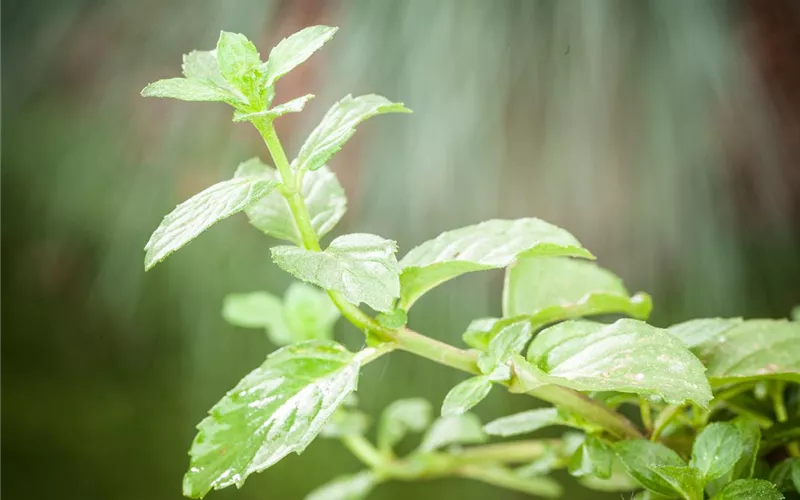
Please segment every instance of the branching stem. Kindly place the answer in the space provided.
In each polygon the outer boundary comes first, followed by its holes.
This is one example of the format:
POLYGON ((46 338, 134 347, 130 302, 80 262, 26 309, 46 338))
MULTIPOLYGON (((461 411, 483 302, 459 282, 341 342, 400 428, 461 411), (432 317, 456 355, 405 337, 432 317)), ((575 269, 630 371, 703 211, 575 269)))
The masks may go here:
MULTIPOLYGON (((344 317, 359 329, 403 350, 468 373, 478 374, 477 357, 474 351, 463 350, 418 333, 405 327, 394 330, 383 327, 373 318, 354 305, 346 301, 338 292, 328 291, 329 295, 344 317)), ((623 415, 576 391, 561 386, 547 385, 528 391, 527 394, 551 403, 556 406, 579 415, 588 421, 600 426, 612 435, 620 439, 635 439, 643 437, 633 424, 623 415)), ((311 251, 320 251, 319 240, 312 226, 299 183, 302 179, 302 173, 293 171, 271 121, 267 119, 254 123, 264 140, 283 181, 287 189, 282 192, 287 201, 295 223, 301 235, 304 248, 311 251)))

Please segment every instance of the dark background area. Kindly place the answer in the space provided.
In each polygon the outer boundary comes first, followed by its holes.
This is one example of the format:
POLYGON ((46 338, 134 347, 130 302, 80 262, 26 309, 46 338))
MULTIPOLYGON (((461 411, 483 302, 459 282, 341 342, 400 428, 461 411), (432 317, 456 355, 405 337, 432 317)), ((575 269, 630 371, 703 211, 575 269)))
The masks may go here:
MULTIPOLYGON (((2 490, 4 498, 177 499, 195 425, 218 398, 274 348, 261 334, 225 325, 218 313, 225 293, 264 289, 280 295, 291 280, 268 261, 270 242, 239 216, 215 227, 172 258, 145 275, 142 248, 163 215, 192 194, 231 175, 238 162, 256 155, 270 161, 256 132, 244 124, 232 124, 226 106, 140 98, 139 91, 150 81, 178 75, 183 52, 213 48, 220 29, 241 32, 253 39, 264 57, 278 40, 308 25, 328 24, 342 27, 330 45, 279 83, 277 103, 311 92, 317 95, 303 114, 282 117, 277 126, 291 155, 333 102, 345 94, 379 93, 408 105, 415 114, 369 121, 331 163, 349 195, 349 213, 334 233, 373 232, 400 242, 400 254, 444 230, 492 218, 536 216, 569 229, 631 288, 654 295, 653 323, 662 326, 699 316, 783 317, 800 301, 800 3, 789 1, 644 1, 314 0, 40 1, 8 0, 2 6, 2 490)), ((415 307, 410 325, 441 340, 460 345, 460 334, 471 318, 499 314, 502 272, 466 276, 435 290, 415 307)), ((359 463, 334 441, 318 440, 307 451, 249 479, 244 489, 211 493, 214 499, 295 499, 338 474, 358 471, 359 463)), ((363 409, 374 417, 393 399, 422 395, 437 404, 463 375, 398 352, 367 367, 358 390, 363 409)), ((371 498, 517 498, 521 495, 459 479, 429 483, 380 485, 371 498)), ((496 392, 476 412, 485 420, 531 407, 533 399, 496 392)), ((357 348, 361 337, 341 321, 337 338, 357 348)), ((607 498, 572 488, 566 498, 607 498)))

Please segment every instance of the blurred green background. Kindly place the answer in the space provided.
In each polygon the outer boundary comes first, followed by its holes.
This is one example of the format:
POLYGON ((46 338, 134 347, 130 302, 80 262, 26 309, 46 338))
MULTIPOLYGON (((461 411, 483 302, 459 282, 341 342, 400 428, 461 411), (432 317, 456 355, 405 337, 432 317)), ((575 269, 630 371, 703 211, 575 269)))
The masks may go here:
MULTIPOLYGON (((318 95, 304 113, 281 118, 277 126, 292 153, 330 105, 343 95, 375 92, 405 103, 416 113, 368 121, 331 164, 349 193, 349 212, 335 232, 373 232, 400 242, 401 253, 442 231, 490 218, 539 217, 569 229, 630 287, 655 296, 653 323, 661 326, 701 315, 785 316, 800 299, 800 92, 800 11, 796 2, 705 1, 397 0, 178 0, 174 1, 6 0, 2 19, 2 494, 9 499, 177 499, 195 425, 215 401, 273 348, 262 334, 230 327, 219 316, 224 294, 262 289, 281 294, 290 281, 269 262, 269 241, 239 216, 215 228, 145 275, 142 247, 164 214, 192 194, 231 175, 237 163, 255 155, 271 160, 252 126, 231 123, 227 106, 140 98, 145 83, 179 74, 182 53, 214 46, 220 29, 242 32, 255 41, 264 56, 278 40, 312 23, 342 27, 325 49, 279 83, 277 103, 309 92, 318 95)), ((466 276, 432 291, 413 311, 410 325, 443 341, 460 345, 460 334, 471 318, 498 314, 502 272, 466 276)), ((244 489, 211 493, 214 499, 296 499, 335 475, 359 470, 359 464, 336 442, 323 440, 248 481, 244 489)), ((463 375, 398 352, 367 367, 358 390, 363 409, 375 417, 392 399, 421 395, 437 403, 463 375)), ((464 480, 381 485, 371 498, 508 499, 522 496, 464 480)), ((476 410, 486 420, 532 406, 533 399, 497 393, 476 410)), ((354 348, 363 340, 341 321, 337 337, 354 348)), ((565 498, 618 498, 571 487, 565 498)))

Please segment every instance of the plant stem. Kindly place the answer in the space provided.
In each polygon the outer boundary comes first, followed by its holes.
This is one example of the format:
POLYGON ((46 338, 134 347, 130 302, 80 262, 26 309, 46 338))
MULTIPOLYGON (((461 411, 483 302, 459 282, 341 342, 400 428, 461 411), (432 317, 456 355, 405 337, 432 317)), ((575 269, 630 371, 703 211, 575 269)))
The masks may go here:
POLYGON ((552 439, 550 440, 529 440, 470 447, 462 451, 452 454, 452 460, 457 464, 461 465, 487 463, 518 463, 531 462, 545 455, 549 449, 558 444, 560 440, 552 439))
POLYGON ((488 467, 476 465, 461 467, 456 473, 460 476, 477 480, 493 485, 526 493, 537 496, 552 498, 561 495, 561 488, 555 483, 547 477, 538 477, 524 478, 519 476, 508 470, 498 467, 488 467))
POLYGON ((777 421, 781 423, 788 421, 788 414, 784 400, 784 396, 785 382, 781 381, 775 381, 771 386, 770 394, 773 401, 773 405, 777 421))
POLYGON ((684 405, 673 404, 673 405, 668 406, 661 411, 655 421, 650 439, 652 441, 657 441, 670 422, 682 412, 684 405))
MULTIPOLYGON (((376 320, 365 313, 356 306, 348 302, 336 291, 328 291, 329 295, 334 303, 351 323, 366 333, 375 335, 382 340, 391 343, 404 350, 439 363, 473 374, 479 374, 476 354, 470 351, 459 349, 406 328, 394 330, 383 327, 376 320)), ((620 439, 643 437, 633 424, 623 415, 576 391, 556 385, 547 385, 527 391, 528 394, 579 415, 588 421, 598 425, 620 439)), ((283 193, 287 201, 295 223, 302 238, 303 248, 312 251, 321 251, 318 238, 311 224, 308 212, 298 184, 303 175, 293 172, 271 120, 263 120, 255 123, 267 146, 288 192, 283 193)))
POLYGON ((644 397, 639 396, 639 402, 640 412, 643 425, 647 431, 652 431, 653 427, 652 414, 650 402, 644 397))
POLYGON ((380 453, 367 439, 357 434, 353 434, 342 437, 341 440, 350 451, 355 456, 366 465, 373 469, 379 469, 383 466, 385 458, 380 453))

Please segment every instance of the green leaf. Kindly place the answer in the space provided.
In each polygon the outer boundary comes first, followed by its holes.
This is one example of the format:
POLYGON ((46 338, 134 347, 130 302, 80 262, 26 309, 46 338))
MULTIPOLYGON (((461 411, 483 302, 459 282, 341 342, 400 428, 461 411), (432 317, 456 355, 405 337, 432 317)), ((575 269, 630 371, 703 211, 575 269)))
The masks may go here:
POLYGON ((388 451, 401 441, 408 432, 422 432, 430 425, 432 417, 432 409, 429 402, 420 398, 393 401, 382 413, 377 437, 377 442, 380 449, 384 451, 388 451))
POLYGON ((305 500, 360 500, 366 498, 369 493, 379 482, 372 471, 365 470, 356 474, 341 476, 315 489, 305 497, 305 500))
POLYGON ((489 435, 506 437, 530 433, 534 432, 545 427, 556 425, 563 425, 564 423, 556 408, 543 408, 537 409, 529 410, 499 418, 486 424, 482 429, 489 435))
POLYGON ((693 446, 690 465, 699 471, 704 481, 712 481, 730 472, 741 457, 744 450, 745 443, 737 427, 733 424, 725 422, 716 422, 708 425, 698 436, 693 446))
POLYGON ((408 319, 405 311, 401 309, 395 309, 385 313, 381 313, 376 316, 376 318, 380 325, 389 329, 398 329, 402 327, 406 324, 408 319))
POLYGON ((800 323, 783 320, 750 320, 742 322, 738 320, 711 319, 709 320, 696 320, 671 327, 670 332, 684 340, 707 367, 707 375, 713 386, 736 382, 769 379, 780 379, 800 383, 800 323))
POLYGON ((792 466, 791 475, 795 490, 795 491, 800 492, 800 459, 794 459, 792 462, 792 466))
POLYGON ((233 121, 237 122, 252 121, 258 118, 264 118, 272 120, 288 113, 297 113, 302 111, 307 103, 309 101, 315 97, 312 93, 292 100, 264 111, 250 112, 235 111, 233 121))
POLYGON ((286 323, 292 332, 295 342, 316 339, 330 339, 333 335, 333 328, 341 313, 326 293, 312 286, 302 283, 294 283, 289 286, 284 298, 284 314, 286 323))
POLYGON ((469 272, 500 268, 511 265, 516 259, 525 255, 555 255, 593 258, 592 254, 582 247, 575 237, 566 231, 541 220, 532 218, 512 220, 492 220, 446 232, 412 249, 401 261, 402 274, 401 279, 402 290, 400 306, 407 310, 422 295, 439 284, 469 272))
POLYGON ((704 500, 703 489, 704 481, 700 471, 692 467, 682 466, 655 466, 651 468, 660 478, 668 484, 685 500, 704 500))
POLYGON ((381 96, 371 94, 353 98, 350 94, 338 102, 327 112, 322 121, 312 132, 304 143, 294 164, 299 168, 313 171, 322 167, 343 145, 355 132, 355 127, 364 120, 377 115, 389 113, 411 113, 402 103, 394 103, 381 96))
POLYGON ((261 63, 259 54, 255 46, 242 34, 221 31, 216 50, 219 68, 222 77, 232 85, 245 93, 252 88, 254 75, 261 63))
MULTIPOLYGON (((308 172, 303 176, 301 194, 305 202, 314 231, 319 238, 325 235, 335 226, 345 213, 347 201, 344 191, 335 174, 325 166, 313 172, 308 172)), ((252 225, 268 235, 302 245, 302 238, 295 224, 287 201, 278 191, 274 191, 246 209, 246 213, 252 225)), ((235 176, 260 176, 270 180, 279 181, 279 175, 275 169, 264 164, 257 158, 253 158, 239 165, 235 176)))
POLYGON ((217 49, 209 51, 193 51, 183 56, 182 71, 184 76, 188 79, 192 79, 201 80, 213 83, 220 87, 226 88, 228 84, 222 76, 220 70, 217 58, 217 49))
POLYGON ((264 328, 271 341, 277 345, 286 345, 295 341, 295 337, 284 319, 284 308, 281 299, 266 292, 254 292, 239 294, 230 294, 226 296, 223 303, 222 316, 229 323, 233 325, 248 328, 264 328))
POLYGON ((323 427, 320 432, 320 436, 328 438, 339 438, 351 435, 363 435, 367 430, 370 424, 370 418, 365 414, 356 410, 347 410, 340 407, 323 427))
POLYGON ((361 359, 369 350, 354 355, 338 344, 330 341, 311 341, 285 347, 272 353, 261 366, 248 374, 211 409, 208 416, 198 426, 199 431, 190 450, 191 461, 189 470, 184 477, 184 495, 194 498, 202 498, 211 488, 220 489, 235 484, 239 488, 250 474, 266 469, 291 452, 300 453, 306 448, 347 395, 355 390, 361 359))
POLYGON ((445 397, 441 410, 442 417, 454 417, 465 413, 484 399, 489 393, 492 387, 492 383, 487 376, 478 376, 468 378, 451 389, 445 397))
POLYGON ((740 318, 704 318, 692 320, 669 327, 668 331, 679 338, 690 348, 695 348, 720 336, 735 326, 741 325, 744 321, 740 318))
POLYGON ((313 26, 304 29, 282 40, 272 49, 266 67, 266 85, 271 86, 280 78, 305 61, 335 35, 338 28, 325 26, 313 26))
POLYGON ((378 311, 390 311, 399 293, 399 268, 395 257, 396 243, 371 234, 349 234, 335 238, 326 250, 318 252, 287 246, 279 246, 271 248, 273 261, 280 267, 299 279, 316 285, 326 289, 340 292, 346 300, 355 305, 363 302, 378 311))
POLYGON ((503 317, 530 316, 532 323, 544 323, 583 316, 616 313, 623 313, 638 319, 647 319, 652 308, 652 301, 647 294, 640 293, 631 297, 618 277, 594 263, 565 257, 527 257, 520 260, 507 270, 503 296, 503 317))
MULTIPOLYGON (((526 465, 515 469, 516 474, 523 477, 529 477, 546 475, 559 467, 562 459, 559 455, 558 446, 544 444, 546 450, 541 457, 526 465)), ((486 430, 486 425, 483 429, 486 430)))
POLYGON ((316 339, 330 339, 333 335, 333 326, 341 314, 326 293, 303 283, 294 283, 287 289, 284 301, 266 292, 257 292, 242 294, 230 294, 225 298, 222 316, 233 325, 251 328, 265 328, 272 342, 281 345, 316 339))
POLYGON ((145 270, 148 270, 176 250, 184 246, 201 233, 217 222, 245 209, 252 204, 270 193, 277 185, 276 181, 255 177, 240 177, 215 184, 181 204, 165 217, 146 245, 145 270))
POLYGON ((197 79, 177 78, 170 78, 157 81, 148 85, 141 91, 141 95, 145 97, 170 98, 186 101, 211 102, 224 102, 236 106, 243 105, 241 98, 232 92, 224 88, 207 81, 197 79))
POLYGON ((711 499, 714 500, 783 500, 784 496, 779 492, 774 484, 766 480, 754 479, 741 479, 733 482, 728 485, 717 495, 711 499))
POLYGON ((669 497, 674 497, 675 493, 674 488, 658 474, 653 469, 654 467, 671 466, 679 467, 686 466, 685 462, 672 450, 663 445, 645 440, 630 440, 616 443, 614 449, 627 471, 639 484, 651 491, 669 497))
POLYGON ((707 482, 706 491, 712 496, 717 493, 726 485, 736 479, 748 479, 752 477, 760 446, 761 436, 760 428, 757 423, 743 417, 739 417, 730 422, 736 427, 741 439, 743 446, 743 450, 739 459, 730 472, 714 480, 707 482))
POLYGON ((472 321, 468 326, 466 330, 462 335, 462 338, 467 345, 475 349, 483 351, 487 351, 491 340, 493 328, 501 319, 497 318, 480 318, 472 321))
POLYGON ((480 355, 478 359, 478 366, 482 373, 486 374, 490 374, 500 365, 505 363, 513 354, 517 354, 523 349, 530 339, 532 335, 531 324, 525 321, 510 324, 502 328, 490 341, 487 352, 480 355))
MULTIPOLYGON (((617 457, 613 457, 611 469, 611 476, 605 480, 592 475, 584 476, 578 479, 580 484, 592 490, 608 492, 629 492, 640 488, 639 483, 634 480, 626 471, 620 460, 617 457)), ((655 496, 649 496, 646 498, 655 498, 655 496)), ((624 499, 630 496, 625 494, 624 499)), ((664 497, 658 496, 659 500, 664 497)), ((632 497, 638 499, 638 496, 632 497)))
POLYGON ((612 324, 604 324, 585 321, 569 321, 547 328, 535 337, 528 350, 528 360, 537 368, 546 374, 549 382, 582 391, 615 391, 659 396, 669 403, 682 403, 688 400, 705 407, 713 396, 704 374, 704 368, 698 359, 688 351, 680 341, 665 331, 637 320, 621 319, 612 324))
POLYGON ((420 452, 430 452, 450 445, 459 444, 476 444, 485 442, 488 438, 482 430, 480 421, 475 414, 467 413, 453 417, 441 417, 434 422, 424 437, 419 448, 420 452))
POLYGON ((602 479, 607 479, 611 478, 612 466, 615 456, 612 450, 605 442, 594 436, 588 435, 586 439, 579 449, 573 454, 568 464, 569 473, 574 476, 579 477, 592 475, 602 479))

